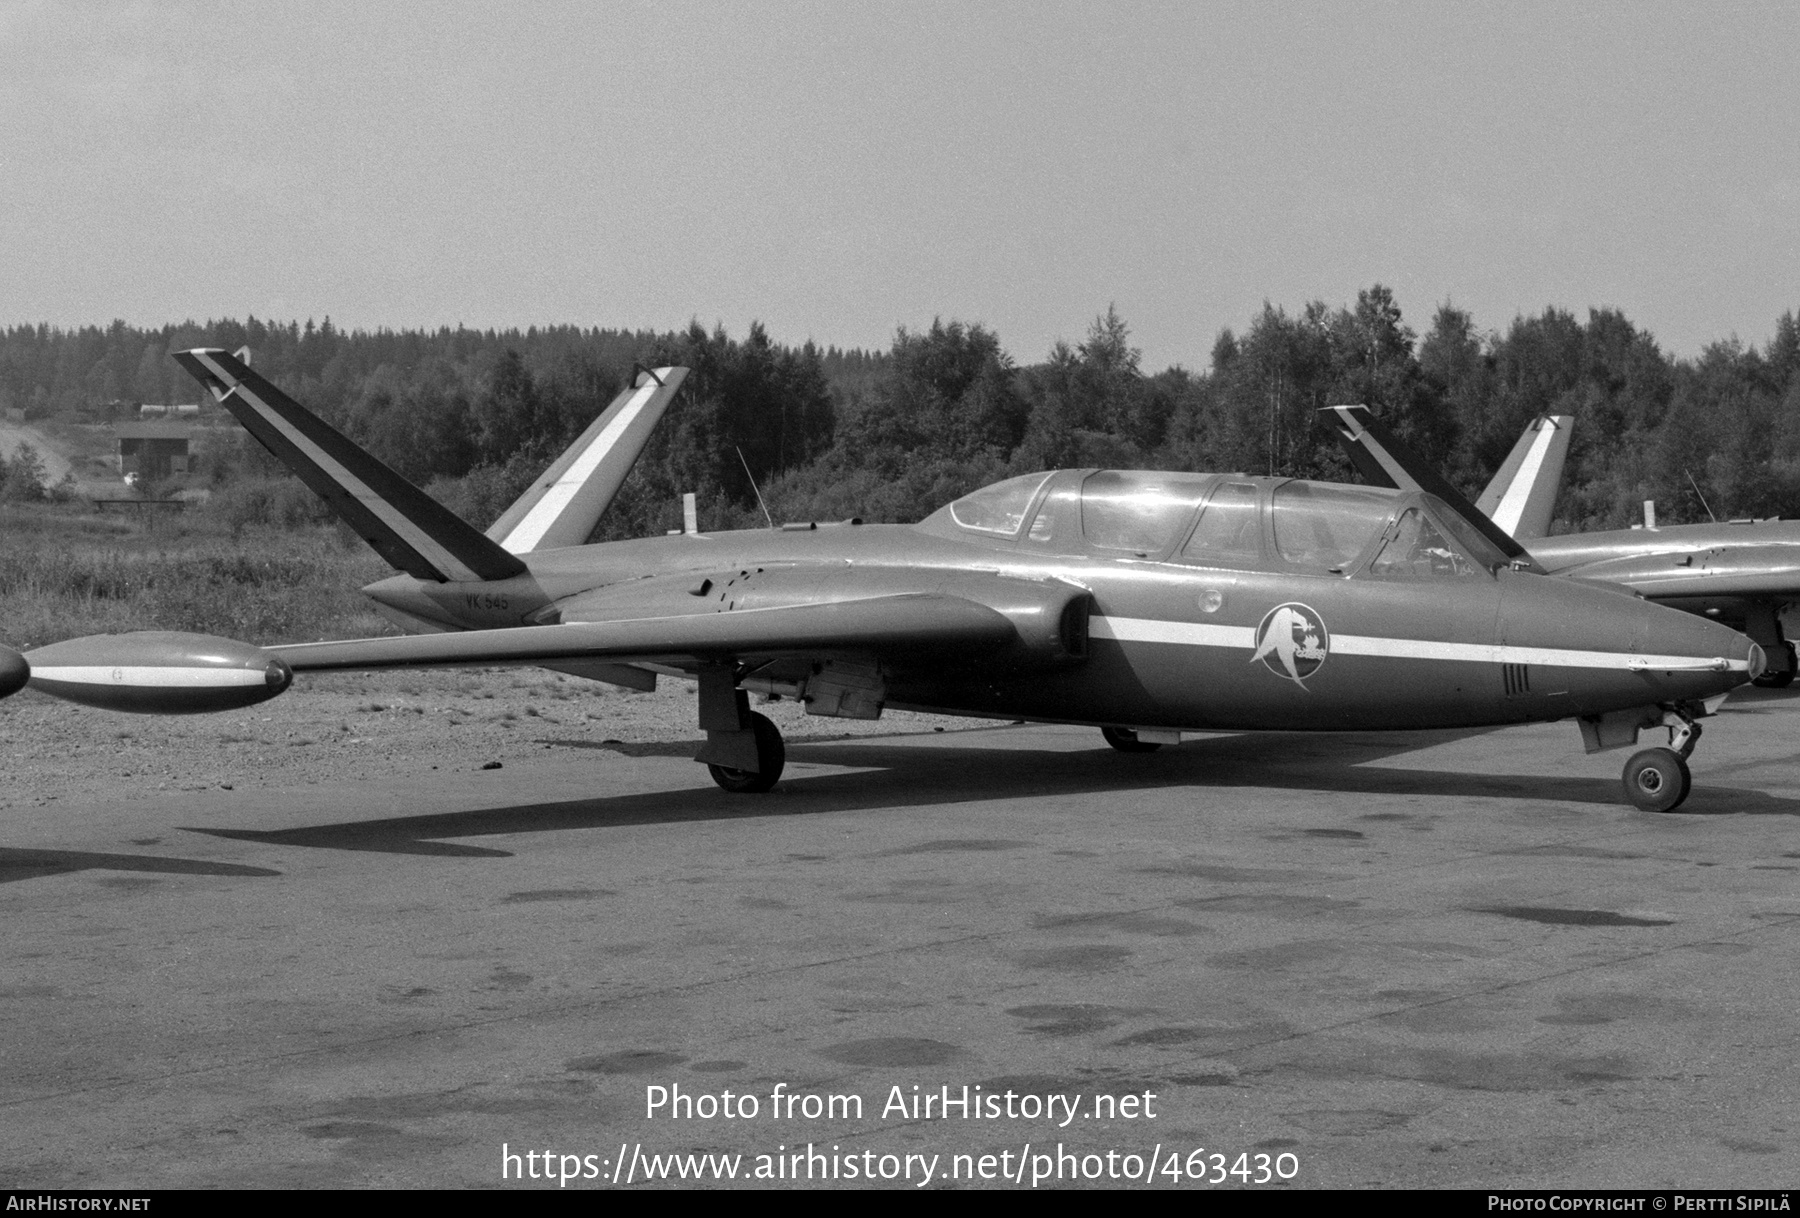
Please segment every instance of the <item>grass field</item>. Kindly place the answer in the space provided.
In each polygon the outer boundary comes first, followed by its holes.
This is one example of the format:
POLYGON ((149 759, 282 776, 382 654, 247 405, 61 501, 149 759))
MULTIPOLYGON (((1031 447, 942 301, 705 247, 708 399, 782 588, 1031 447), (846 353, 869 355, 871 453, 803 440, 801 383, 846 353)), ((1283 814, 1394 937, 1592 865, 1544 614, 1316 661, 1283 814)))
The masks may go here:
POLYGON ((204 509, 166 517, 140 519, 98 514, 83 505, 38 503, 0 504, 0 642, 22 650, 70 637, 137 630, 176 630, 221 635, 259 644, 393 633, 357 589, 392 571, 359 540, 334 526, 307 524, 298 527, 246 526, 204 509))

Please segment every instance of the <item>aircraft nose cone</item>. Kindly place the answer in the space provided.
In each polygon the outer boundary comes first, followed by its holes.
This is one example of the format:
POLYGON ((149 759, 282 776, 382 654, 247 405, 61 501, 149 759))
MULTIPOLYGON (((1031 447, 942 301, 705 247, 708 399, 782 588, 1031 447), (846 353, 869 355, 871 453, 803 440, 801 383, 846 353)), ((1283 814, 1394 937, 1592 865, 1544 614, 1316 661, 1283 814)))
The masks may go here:
POLYGON ((8 648, 0 647, 0 698, 4 698, 18 691, 27 684, 30 676, 30 665, 21 654, 8 648))
POLYGON ((1659 674, 1657 683, 1668 687, 1662 691, 1668 697, 1705 697, 1728 690, 1759 675, 1768 664, 1764 650, 1745 635, 1716 622, 1671 609, 1648 606, 1651 625, 1643 645, 1651 669, 1669 666, 1659 674), (1678 663, 1681 657, 1690 657, 1696 662, 1684 672, 1678 663))

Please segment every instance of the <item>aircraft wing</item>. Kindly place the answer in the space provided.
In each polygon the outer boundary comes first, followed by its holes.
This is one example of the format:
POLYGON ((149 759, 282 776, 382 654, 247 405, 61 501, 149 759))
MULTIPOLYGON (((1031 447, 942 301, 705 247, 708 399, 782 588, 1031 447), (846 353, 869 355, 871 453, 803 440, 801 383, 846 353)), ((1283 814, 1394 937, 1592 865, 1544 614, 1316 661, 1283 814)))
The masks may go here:
POLYGON ((960 597, 935 594, 903 594, 829 603, 711 613, 636 618, 264 647, 295 671, 366 670, 424 666, 463 666, 585 659, 666 663, 691 667, 729 659, 743 661, 797 654, 858 652, 885 657, 920 658, 989 652, 1019 642, 1020 634, 1007 614, 960 597))
POLYGON ((1573 578, 1604 581, 1627 587, 1652 600, 1698 597, 1800 600, 1800 546, 1788 545, 1720 546, 1709 550, 1628 555, 1559 570, 1557 574, 1573 578))
POLYGON ((1528 541, 1547 536, 1559 490, 1572 432, 1573 416, 1539 416, 1525 430, 1474 506, 1515 539, 1528 541))

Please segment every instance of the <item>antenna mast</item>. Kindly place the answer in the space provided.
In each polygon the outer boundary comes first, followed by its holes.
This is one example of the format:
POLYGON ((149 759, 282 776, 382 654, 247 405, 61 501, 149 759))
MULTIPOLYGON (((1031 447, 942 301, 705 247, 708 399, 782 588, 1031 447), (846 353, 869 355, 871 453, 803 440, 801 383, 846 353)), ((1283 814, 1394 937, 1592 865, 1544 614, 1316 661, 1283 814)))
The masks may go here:
POLYGON ((747 462, 741 451, 741 447, 733 446, 751 483, 752 487, 769 528, 774 529, 773 521, 747 462))

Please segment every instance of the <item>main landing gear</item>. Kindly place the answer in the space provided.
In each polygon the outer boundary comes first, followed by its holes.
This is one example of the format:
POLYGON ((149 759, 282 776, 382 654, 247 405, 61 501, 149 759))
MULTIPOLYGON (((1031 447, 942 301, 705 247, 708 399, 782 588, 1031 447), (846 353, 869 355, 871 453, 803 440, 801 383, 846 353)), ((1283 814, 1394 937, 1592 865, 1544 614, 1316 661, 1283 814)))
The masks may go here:
POLYGON ((724 790, 735 793, 762 793, 771 790, 780 778, 785 765, 785 747, 779 730, 767 717, 750 711, 746 692, 737 688, 738 672, 734 666, 722 663, 704 666, 697 671, 699 725, 707 737, 695 760, 706 764, 714 781, 724 790))
POLYGON ((1626 763, 1622 777, 1626 797, 1638 809, 1653 812, 1669 812, 1681 805, 1691 790, 1691 774, 1687 762, 1701 734, 1700 725, 1680 709, 1668 709, 1662 715, 1662 724, 1670 729, 1670 746, 1647 749, 1634 754, 1626 763))
POLYGON ((758 713, 750 713, 748 717, 753 735, 758 765, 756 771, 709 763, 708 768, 713 780, 724 790, 734 793, 763 793, 772 789, 780 777, 785 766, 785 746, 779 730, 768 718, 758 713))
POLYGON ((1115 750, 1126 753, 1151 753, 1161 748, 1161 742, 1155 742, 1140 740, 1136 732, 1130 729, 1107 726, 1102 726, 1101 731, 1107 743, 1115 750))

